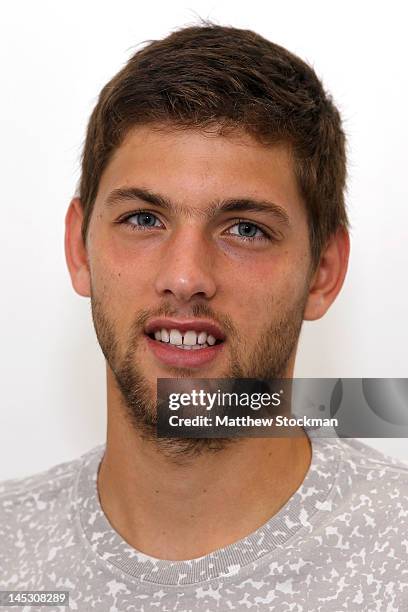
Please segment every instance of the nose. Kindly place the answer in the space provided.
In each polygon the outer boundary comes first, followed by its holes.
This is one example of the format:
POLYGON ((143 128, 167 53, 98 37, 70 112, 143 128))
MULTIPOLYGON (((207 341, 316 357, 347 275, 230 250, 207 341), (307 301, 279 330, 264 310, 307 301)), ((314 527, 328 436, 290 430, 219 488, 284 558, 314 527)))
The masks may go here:
POLYGON ((196 297, 209 299, 213 297, 216 291, 216 285, 214 277, 214 269, 211 245, 201 233, 187 224, 183 224, 183 227, 174 232, 172 236, 168 238, 162 246, 159 268, 155 280, 155 290, 162 297, 174 296, 178 302, 187 302, 196 297))

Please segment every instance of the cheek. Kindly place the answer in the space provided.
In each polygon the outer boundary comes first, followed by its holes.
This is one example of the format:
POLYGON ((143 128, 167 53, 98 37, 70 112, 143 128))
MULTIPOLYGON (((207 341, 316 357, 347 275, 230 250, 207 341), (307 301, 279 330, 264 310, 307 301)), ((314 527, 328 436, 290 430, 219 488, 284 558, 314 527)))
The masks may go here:
POLYGON ((275 308, 284 309, 286 305, 293 304, 304 294, 309 261, 307 252, 295 254, 288 248, 264 255, 260 253, 255 256, 253 254, 230 259, 223 278, 223 294, 235 298, 237 307, 245 313, 253 323, 261 319, 266 308, 275 308))
POLYGON ((89 250, 90 254, 91 274, 92 284, 95 289, 104 293, 110 293, 114 302, 122 302, 145 292, 144 284, 147 280, 148 272, 151 268, 151 262, 146 255, 135 248, 130 241, 119 239, 114 235, 109 236, 102 230, 93 234, 99 238, 93 241, 89 250))
POLYGON ((143 266, 136 266, 128 262, 121 264, 108 257, 100 259, 94 269, 95 275, 92 279, 95 291, 102 295, 105 302, 108 306, 110 311, 118 313, 122 319, 126 312, 133 313, 133 316, 140 306, 144 296, 147 296, 146 286, 146 282, 143 277, 143 266))

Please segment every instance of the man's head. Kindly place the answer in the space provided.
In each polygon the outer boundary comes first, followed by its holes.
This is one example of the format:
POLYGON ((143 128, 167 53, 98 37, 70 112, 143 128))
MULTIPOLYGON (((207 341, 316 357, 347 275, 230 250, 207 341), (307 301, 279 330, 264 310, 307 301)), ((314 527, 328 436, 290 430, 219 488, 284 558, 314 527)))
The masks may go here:
POLYGON ((344 205, 345 144, 339 116, 312 69, 290 53, 250 31, 214 26, 186 28, 140 50, 102 91, 88 127, 84 151, 79 198, 74 198, 67 215, 67 259, 75 289, 82 295, 90 296, 97 335, 108 363, 110 374, 137 422, 154 423, 154 395, 156 378, 169 376, 205 378, 286 376, 292 373, 302 320, 320 318, 335 298, 344 280, 348 254, 347 217, 344 205), (183 339, 196 345, 192 349, 174 348, 163 342, 171 328, 181 332, 170 339, 177 342, 188 331, 194 332, 183 339), (199 332, 207 332, 209 348, 201 348, 199 332))
POLYGON ((112 156, 132 126, 151 123, 169 123, 175 128, 204 129, 215 125, 222 134, 239 127, 260 142, 271 144, 282 142, 289 144, 299 190, 304 200, 308 216, 312 258, 315 265, 328 238, 339 226, 348 227, 344 200, 346 169, 345 139, 339 114, 312 68, 290 52, 251 31, 212 25, 186 28, 172 34, 163 40, 153 42, 134 55, 125 66, 103 89, 90 119, 84 148, 80 192, 84 213, 83 236, 85 240, 101 177, 112 156))

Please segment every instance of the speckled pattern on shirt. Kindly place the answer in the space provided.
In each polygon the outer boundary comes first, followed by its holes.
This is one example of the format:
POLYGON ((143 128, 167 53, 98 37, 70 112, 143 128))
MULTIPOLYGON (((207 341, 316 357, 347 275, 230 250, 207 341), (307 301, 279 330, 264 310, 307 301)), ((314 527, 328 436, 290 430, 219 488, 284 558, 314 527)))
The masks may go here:
MULTIPOLYGON (((197 559, 176 562, 159 560, 141 553, 129 546, 111 526, 101 508, 96 485, 97 471, 106 446, 100 445, 76 459, 27 478, 9 480, 0 484, 0 590, 70 590, 70 610, 109 612, 168 612, 250 610, 254 611, 275 610, 279 612, 375 612, 408 612, 408 467, 357 441, 322 438, 309 434, 312 444, 312 463, 302 484, 282 509, 260 528, 238 542, 197 559)), ((41 609, 28 606, 24 608, 9 607, 9 611, 41 609)), ((68 610, 62 607, 45 607, 41 610, 68 610)))

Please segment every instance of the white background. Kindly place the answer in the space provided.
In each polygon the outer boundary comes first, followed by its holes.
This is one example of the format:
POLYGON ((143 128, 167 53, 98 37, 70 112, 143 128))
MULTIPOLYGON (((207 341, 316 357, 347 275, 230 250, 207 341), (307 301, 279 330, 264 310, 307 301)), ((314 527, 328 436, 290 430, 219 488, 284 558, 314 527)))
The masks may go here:
MULTIPOLYGON (((341 295, 324 320, 304 325, 295 375, 305 377, 407 377, 408 313, 407 269, 408 265, 407 226, 407 68, 406 17, 403 2, 328 2, 324 0, 305 2, 168 1, 153 2, 84 0, 20 2, 3 2, 0 31, 1 75, 0 151, 1 191, 0 255, 1 259, 1 352, 0 479, 27 475, 74 457, 105 440, 106 420, 104 361, 94 336, 89 301, 73 293, 66 268, 63 249, 64 215, 79 175, 79 161, 86 123, 101 88, 122 66, 143 40, 163 37, 172 29, 197 22, 199 16, 222 24, 252 29, 293 51, 312 64, 340 107, 349 141, 349 187, 347 199, 352 226, 352 247, 349 273, 341 295)), ((366 441, 387 452, 408 460, 408 439, 366 441)))

